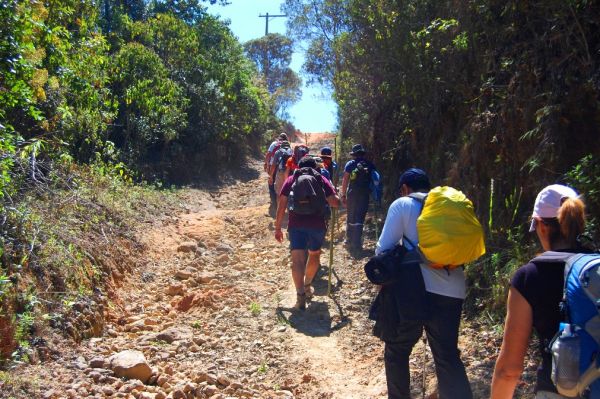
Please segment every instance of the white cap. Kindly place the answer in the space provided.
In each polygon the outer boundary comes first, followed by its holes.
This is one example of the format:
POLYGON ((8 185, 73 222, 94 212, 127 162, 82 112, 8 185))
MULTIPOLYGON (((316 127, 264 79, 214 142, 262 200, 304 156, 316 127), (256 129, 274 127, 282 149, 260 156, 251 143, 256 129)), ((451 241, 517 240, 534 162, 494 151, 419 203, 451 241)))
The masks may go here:
MULTIPOLYGON (((578 198, 578 194, 571 188, 563 185, 554 184, 546 187, 539 192, 536 198, 532 215, 532 219, 536 217, 543 218, 556 218, 560 207, 564 199, 569 198, 578 198)), ((532 220, 529 230, 531 232, 535 231, 535 220, 532 220)))

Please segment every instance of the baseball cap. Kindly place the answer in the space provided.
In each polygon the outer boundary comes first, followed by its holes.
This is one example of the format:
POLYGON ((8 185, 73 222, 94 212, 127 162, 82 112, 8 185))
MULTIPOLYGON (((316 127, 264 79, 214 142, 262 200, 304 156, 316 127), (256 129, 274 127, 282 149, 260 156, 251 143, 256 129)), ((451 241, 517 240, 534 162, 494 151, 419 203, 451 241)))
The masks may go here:
POLYGON ((321 148, 320 153, 321 157, 331 157, 332 155, 332 150, 331 148, 326 146, 326 147, 321 148))
POLYGON ((410 187, 414 187, 415 183, 419 183, 422 185, 430 186, 430 182, 428 177, 426 173, 422 169, 414 168, 410 168, 401 174, 399 178, 399 184, 400 188, 403 184, 405 184, 410 187))
POLYGON ((536 198, 532 215, 532 219, 529 231, 531 232, 535 231, 536 224, 535 219, 536 217, 543 218, 555 218, 558 216, 558 212, 565 198, 578 198, 578 194, 571 188, 560 184, 554 184, 546 187, 539 192, 536 198))

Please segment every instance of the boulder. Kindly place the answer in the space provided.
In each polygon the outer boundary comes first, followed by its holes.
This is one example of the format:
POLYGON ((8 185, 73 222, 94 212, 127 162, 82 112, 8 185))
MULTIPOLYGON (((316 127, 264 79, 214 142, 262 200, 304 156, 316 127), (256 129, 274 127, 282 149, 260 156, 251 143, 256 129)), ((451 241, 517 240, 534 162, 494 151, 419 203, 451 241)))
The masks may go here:
POLYGON ((109 360, 110 367, 117 377, 128 379, 136 379, 144 383, 148 381, 152 374, 151 368, 147 362, 142 352, 134 350, 126 350, 115 354, 110 357, 109 360))

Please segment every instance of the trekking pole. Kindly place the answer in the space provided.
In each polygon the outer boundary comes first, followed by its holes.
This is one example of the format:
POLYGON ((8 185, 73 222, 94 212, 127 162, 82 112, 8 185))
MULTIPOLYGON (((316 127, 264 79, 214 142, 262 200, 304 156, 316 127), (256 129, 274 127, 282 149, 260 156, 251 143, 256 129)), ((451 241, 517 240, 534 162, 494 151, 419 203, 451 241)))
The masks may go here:
POLYGON ((332 215, 330 229, 330 237, 329 266, 328 283, 328 287, 327 296, 331 298, 331 291, 332 269, 333 265, 334 245, 334 238, 335 224, 337 209, 332 207, 332 215))
POLYGON ((377 203, 374 204, 375 230, 375 241, 377 242, 379 238, 379 211, 378 213, 379 208, 377 204, 377 203))
POLYGON ((425 332, 423 332, 422 339, 423 345, 424 343, 423 354, 422 375, 422 398, 425 399, 426 393, 426 373, 427 351, 427 337, 425 332))

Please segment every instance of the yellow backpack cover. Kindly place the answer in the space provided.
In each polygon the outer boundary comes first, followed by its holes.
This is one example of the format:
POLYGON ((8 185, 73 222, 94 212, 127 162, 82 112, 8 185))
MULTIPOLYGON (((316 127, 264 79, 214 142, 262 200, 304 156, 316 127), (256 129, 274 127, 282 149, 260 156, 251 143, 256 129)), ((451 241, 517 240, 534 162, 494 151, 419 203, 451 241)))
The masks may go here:
POLYGON ((427 196, 421 213, 417 221, 417 228, 419 239, 419 246, 423 254, 433 267, 446 267, 453 268, 477 259, 485 253, 485 249, 483 229, 476 216, 472 202, 460 191, 448 186, 440 186, 432 189, 427 196))

